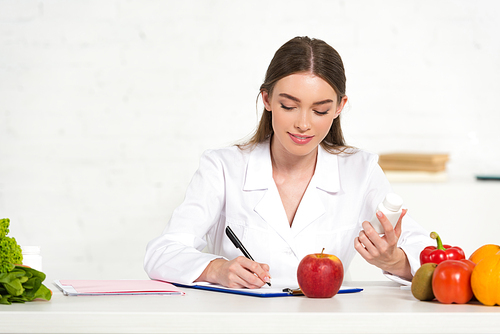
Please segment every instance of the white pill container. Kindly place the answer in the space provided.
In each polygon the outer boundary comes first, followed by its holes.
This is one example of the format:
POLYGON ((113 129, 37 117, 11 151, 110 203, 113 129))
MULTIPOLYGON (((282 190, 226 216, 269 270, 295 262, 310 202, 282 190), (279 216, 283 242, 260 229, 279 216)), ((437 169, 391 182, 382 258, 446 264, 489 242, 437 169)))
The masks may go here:
MULTIPOLYGON (((401 197, 394 193, 388 193, 385 198, 383 202, 378 205, 377 210, 383 212, 388 219, 391 223, 394 228, 402 213, 402 209, 403 201, 401 197)), ((379 234, 384 234, 385 232, 382 226, 375 213, 370 223, 379 234)))
POLYGON ((42 271, 42 260, 41 251, 39 246, 21 246, 22 253, 23 259, 23 264, 39 271, 42 271))

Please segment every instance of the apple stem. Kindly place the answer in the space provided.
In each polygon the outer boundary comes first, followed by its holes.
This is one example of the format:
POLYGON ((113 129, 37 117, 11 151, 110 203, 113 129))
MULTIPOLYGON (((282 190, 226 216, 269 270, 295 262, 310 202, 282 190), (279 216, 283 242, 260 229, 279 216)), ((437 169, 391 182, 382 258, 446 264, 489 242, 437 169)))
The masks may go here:
POLYGON ((325 249, 324 247, 321 252, 321 257, 323 257, 323 253, 325 249))

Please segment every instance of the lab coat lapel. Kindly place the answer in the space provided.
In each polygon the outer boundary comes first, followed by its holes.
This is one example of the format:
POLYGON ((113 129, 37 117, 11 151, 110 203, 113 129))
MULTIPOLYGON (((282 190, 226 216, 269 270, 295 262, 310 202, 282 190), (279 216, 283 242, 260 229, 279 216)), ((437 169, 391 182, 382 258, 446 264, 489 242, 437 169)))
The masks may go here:
POLYGON ((320 217, 325 214, 326 211, 321 199, 319 192, 322 192, 322 190, 317 188, 315 184, 315 178, 314 175, 303 197, 295 215, 292 226, 292 232, 293 236, 297 236, 301 231, 320 217))
POLYGON ((254 208, 255 212, 277 232, 300 259, 302 253, 295 241, 295 237, 305 228, 326 213, 326 209, 322 200, 322 192, 333 193, 340 191, 340 187, 337 155, 330 154, 319 146, 315 173, 303 197, 296 214, 291 229, 289 226, 287 217, 277 188, 272 176, 272 167, 271 162, 269 141, 257 146, 250 154, 247 168, 244 189, 246 191, 263 191, 263 195, 261 199, 254 208))
POLYGON ((326 213, 326 209, 324 203, 324 193, 334 193, 339 191, 340 187, 338 168, 338 156, 327 152, 320 146, 318 148, 318 154, 314 176, 311 180, 303 197, 294 218, 292 226, 292 233, 294 237, 296 236, 304 229, 326 213))
POLYGON ((283 205, 276 185, 270 184, 269 188, 254 209, 256 213, 270 225, 290 246, 293 250, 293 237, 283 205))
POLYGON ((249 159, 247 167, 244 188, 245 191, 263 191, 262 197, 253 210, 265 221, 288 243, 292 246, 293 242, 292 233, 288 221, 278 190, 272 177, 272 168, 269 141, 256 146, 254 150, 250 153, 249 159))

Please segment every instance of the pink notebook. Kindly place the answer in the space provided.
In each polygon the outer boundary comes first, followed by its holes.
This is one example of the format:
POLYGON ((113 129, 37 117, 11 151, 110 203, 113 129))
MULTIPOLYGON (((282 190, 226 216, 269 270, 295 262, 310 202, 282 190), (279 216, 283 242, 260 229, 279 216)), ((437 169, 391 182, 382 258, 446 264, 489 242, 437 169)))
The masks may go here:
POLYGON ((155 280, 57 280, 53 282, 64 294, 69 296, 74 295, 185 295, 179 288, 169 283, 155 280))

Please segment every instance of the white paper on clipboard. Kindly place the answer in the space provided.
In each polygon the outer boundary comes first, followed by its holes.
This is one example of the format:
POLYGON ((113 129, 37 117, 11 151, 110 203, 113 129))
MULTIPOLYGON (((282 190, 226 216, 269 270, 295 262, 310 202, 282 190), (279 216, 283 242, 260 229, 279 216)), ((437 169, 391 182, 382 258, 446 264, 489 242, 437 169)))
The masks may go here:
POLYGON ((70 296, 109 295, 184 295, 184 292, 177 287, 169 283, 156 280, 55 280, 54 284, 62 291, 64 295, 70 296))

